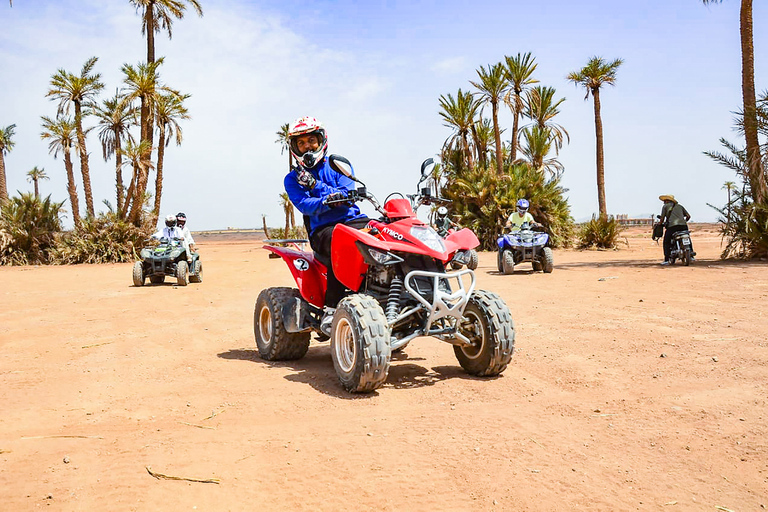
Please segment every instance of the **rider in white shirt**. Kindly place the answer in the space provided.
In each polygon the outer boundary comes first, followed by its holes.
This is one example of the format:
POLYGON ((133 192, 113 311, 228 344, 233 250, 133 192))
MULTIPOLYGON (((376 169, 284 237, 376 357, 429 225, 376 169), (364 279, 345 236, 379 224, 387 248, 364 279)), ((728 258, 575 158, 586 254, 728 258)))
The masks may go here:
POLYGON ((176 225, 181 231, 186 245, 188 258, 191 263, 192 253, 197 251, 195 241, 189 229, 186 225, 186 216, 183 212, 179 212, 176 216, 176 225))
POLYGON ((173 215, 168 215, 165 219, 165 227, 159 230, 151 236, 153 238, 160 239, 165 238, 170 240, 177 239, 182 239, 183 235, 182 231, 176 226, 176 217, 173 215))

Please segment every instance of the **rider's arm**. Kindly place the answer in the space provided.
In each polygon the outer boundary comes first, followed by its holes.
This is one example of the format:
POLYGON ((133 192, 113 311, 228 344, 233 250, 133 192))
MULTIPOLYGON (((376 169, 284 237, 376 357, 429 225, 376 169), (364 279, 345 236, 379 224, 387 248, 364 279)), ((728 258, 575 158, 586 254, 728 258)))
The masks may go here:
POLYGON ((680 205, 683 211, 684 217, 686 222, 688 222, 689 221, 691 217, 689 213, 687 211, 684 206, 680 205))

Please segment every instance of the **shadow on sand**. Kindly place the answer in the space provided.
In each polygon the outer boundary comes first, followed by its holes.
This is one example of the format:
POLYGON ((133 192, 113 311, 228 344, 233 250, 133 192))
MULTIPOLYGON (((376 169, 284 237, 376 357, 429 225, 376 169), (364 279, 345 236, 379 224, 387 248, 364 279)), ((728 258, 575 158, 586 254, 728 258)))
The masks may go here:
MULTIPOLYGON (((596 262, 594 261, 586 261, 566 263, 555 263, 555 273, 559 270, 563 271, 590 268, 657 268, 665 270, 684 266, 680 261, 671 266, 662 266, 660 261, 642 259, 627 259, 625 260, 613 260, 596 262)), ((723 269, 730 268, 741 268, 746 269, 765 266, 765 262, 757 261, 730 260, 712 259, 697 259, 688 267, 692 269, 706 270, 713 268, 719 268, 723 269)), ((524 268, 519 270, 515 269, 514 273, 509 275, 526 275, 538 273, 529 268, 524 268)), ((485 272, 489 275, 505 275, 497 270, 489 270, 485 272)))
MULTIPOLYGON (((355 394, 345 391, 337 379, 333 366, 329 344, 313 345, 302 359, 290 361, 267 361, 260 358, 256 349, 231 349, 217 355, 222 359, 251 361, 268 367, 287 368, 296 372, 285 376, 286 380, 306 384, 324 394, 338 398, 349 400, 367 399, 378 394, 377 392, 366 394, 355 394)), ((465 373, 458 363, 454 366, 445 366, 429 369, 413 362, 425 360, 419 357, 409 358, 404 350, 393 354, 387 379, 381 388, 408 389, 427 387, 448 379, 488 380, 487 376, 481 379, 465 373)))

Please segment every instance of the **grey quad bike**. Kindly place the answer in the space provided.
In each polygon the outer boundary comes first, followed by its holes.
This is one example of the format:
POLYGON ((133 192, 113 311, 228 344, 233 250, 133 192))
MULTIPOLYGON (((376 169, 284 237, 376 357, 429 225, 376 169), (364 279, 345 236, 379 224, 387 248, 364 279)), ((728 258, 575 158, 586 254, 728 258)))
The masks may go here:
POLYGON ((143 286, 147 277, 151 284, 160 284, 164 283, 166 276, 175 277, 179 286, 185 286, 189 283, 201 283, 203 279, 203 266, 198 253, 193 253, 191 267, 187 260, 186 251, 182 244, 181 239, 175 239, 162 238, 156 247, 145 247, 140 251, 141 260, 134 263, 132 275, 134 285, 138 287, 143 286))

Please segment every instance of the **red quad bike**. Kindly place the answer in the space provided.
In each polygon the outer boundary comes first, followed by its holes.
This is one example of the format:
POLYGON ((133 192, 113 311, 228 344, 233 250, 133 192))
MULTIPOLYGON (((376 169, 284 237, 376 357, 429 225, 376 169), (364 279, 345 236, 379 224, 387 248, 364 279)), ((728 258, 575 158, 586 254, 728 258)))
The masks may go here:
MULTIPOLYGON (((331 260, 338 278, 351 292, 339 302, 334 314, 330 334, 331 353, 335 370, 342 385, 351 392, 371 392, 386 382, 392 352, 403 347, 416 337, 431 336, 452 344, 459 363, 468 373, 478 376, 494 376, 504 371, 513 355, 515 332, 510 312, 503 300, 495 293, 475 289, 475 273, 469 269, 446 273, 446 266, 456 259, 465 258, 468 250, 480 244, 477 237, 466 228, 442 238, 430 227, 416 217, 409 201, 400 193, 391 193, 382 207, 361 182, 352 175, 349 160, 332 154, 329 159, 332 168, 362 185, 349 194, 346 201, 368 200, 382 216, 359 231, 339 223, 334 229, 331 250, 331 260)), ((328 338, 320 332, 328 270, 313 253, 299 248, 306 240, 271 240, 263 247, 286 262, 299 288, 268 288, 259 293, 254 312, 254 332, 259 354, 265 361, 299 359, 307 353, 311 332, 317 332, 320 340, 328 338), (278 243, 293 243, 293 248, 272 245, 278 243)), ((429 158, 422 166, 432 164, 429 158)))

